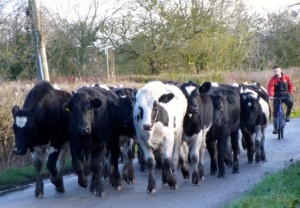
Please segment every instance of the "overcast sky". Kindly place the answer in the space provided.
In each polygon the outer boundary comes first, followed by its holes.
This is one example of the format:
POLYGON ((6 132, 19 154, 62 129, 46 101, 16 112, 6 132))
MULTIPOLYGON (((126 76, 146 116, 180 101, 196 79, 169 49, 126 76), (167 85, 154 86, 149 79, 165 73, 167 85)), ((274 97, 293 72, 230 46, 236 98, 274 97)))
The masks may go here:
MULTIPOLYGON (((55 11, 63 11, 66 15, 74 12, 74 8, 76 8, 76 10, 80 10, 81 7, 81 11, 77 11, 78 14, 78 12, 84 15, 85 15, 87 11, 83 8, 87 6, 87 1, 85 0, 40 0, 40 3, 45 6, 49 9, 55 11)), ((300 0, 245 0, 245 1, 248 5, 253 7, 253 12, 264 13, 270 11, 277 11, 280 9, 284 9, 288 8, 288 6, 300 2, 300 0)), ((115 8, 118 3, 116 2, 124 2, 127 0, 102 0, 101 3, 101 9, 105 10, 109 8, 115 8)), ((300 6, 300 5, 296 6, 290 7, 292 9, 299 12, 300 6)))

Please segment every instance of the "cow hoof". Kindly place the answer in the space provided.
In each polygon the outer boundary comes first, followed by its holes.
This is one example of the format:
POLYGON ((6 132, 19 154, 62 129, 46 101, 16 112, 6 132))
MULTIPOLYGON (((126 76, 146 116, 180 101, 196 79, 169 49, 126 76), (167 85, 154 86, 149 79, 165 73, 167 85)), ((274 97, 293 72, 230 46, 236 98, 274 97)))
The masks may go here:
POLYGON ((105 193, 102 191, 97 193, 96 194, 97 197, 101 197, 101 198, 105 197, 105 193))
POLYGON ((181 171, 184 179, 189 179, 189 170, 188 170, 185 168, 181 168, 181 171))
POLYGON ((193 173, 192 176, 192 184, 194 185, 198 185, 199 181, 199 177, 197 173, 193 173))
POLYGON ((118 191, 122 190, 121 189, 121 185, 117 185, 119 186, 115 186, 115 189, 118 191))
POLYGON ((171 187, 170 185, 170 189, 174 190, 178 190, 178 185, 176 184, 171 187))
POLYGON ((57 187, 55 188, 58 193, 65 193, 65 190, 63 186, 59 187, 57 187))
POLYGON ((82 187, 87 188, 88 186, 88 182, 86 178, 81 178, 83 179, 78 179, 78 184, 82 187))
POLYGON ((232 173, 239 173, 239 170, 238 169, 234 169, 233 171, 232 169, 232 173))
POLYGON ((41 192, 35 191, 35 197, 38 198, 42 198, 44 194, 45 193, 41 192))
POLYGON ((219 173, 218 176, 218 178, 226 178, 225 173, 219 173))
POLYGON ((156 189, 154 187, 153 189, 149 189, 146 191, 150 194, 152 194, 156 192, 156 189))

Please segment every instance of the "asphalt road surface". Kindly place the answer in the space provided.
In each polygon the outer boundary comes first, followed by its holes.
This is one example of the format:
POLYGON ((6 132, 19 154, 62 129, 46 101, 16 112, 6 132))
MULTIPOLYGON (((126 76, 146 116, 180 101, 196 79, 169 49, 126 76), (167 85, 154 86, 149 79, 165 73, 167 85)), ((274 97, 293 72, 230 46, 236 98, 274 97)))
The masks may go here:
POLYGON ((77 177, 73 175, 64 176, 65 189, 66 193, 62 194, 56 193, 53 185, 47 180, 44 181, 44 198, 34 198, 34 184, 30 185, 25 189, 8 193, 0 197, 0 208, 19 208, 23 207, 38 208, 44 207, 53 208, 73 208, 77 207, 86 208, 94 207, 111 208, 158 208, 162 207, 167 208, 181 208, 185 207, 190 208, 214 208, 223 207, 232 201, 241 197, 244 192, 250 189, 261 180, 264 176, 275 172, 300 159, 300 119, 293 119, 287 125, 285 129, 285 138, 281 140, 277 140, 277 135, 272 135, 272 124, 270 124, 266 130, 266 139, 265 144, 266 156, 268 161, 257 164, 247 164, 246 151, 241 148, 241 154, 239 159, 240 165, 240 173, 236 174, 231 174, 231 168, 226 168, 226 178, 219 178, 209 175, 209 157, 206 153, 205 175, 205 180, 201 182, 199 186, 191 185, 191 180, 183 180, 180 170, 178 173, 179 190, 170 190, 168 186, 161 186, 161 173, 156 173, 157 193, 151 194, 146 193, 147 181, 147 173, 140 173, 137 161, 135 164, 136 182, 132 185, 128 185, 124 182, 121 190, 116 192, 105 180, 105 198, 100 198, 93 195, 87 190, 81 187, 77 184, 77 177))

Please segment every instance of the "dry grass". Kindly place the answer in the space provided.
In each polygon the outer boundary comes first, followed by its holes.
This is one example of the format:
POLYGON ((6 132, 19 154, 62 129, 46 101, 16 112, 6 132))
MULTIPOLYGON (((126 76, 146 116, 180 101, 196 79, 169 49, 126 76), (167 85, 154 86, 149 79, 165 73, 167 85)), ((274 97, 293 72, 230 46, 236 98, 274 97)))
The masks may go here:
MULTIPOLYGON (((235 82, 239 83, 246 82, 258 82, 262 84, 262 86, 266 87, 268 81, 273 74, 272 70, 267 71, 254 71, 248 72, 236 71, 227 73, 213 72, 206 72, 200 75, 170 75, 162 77, 154 76, 150 77, 140 76, 135 76, 117 77, 109 81, 95 77, 93 78, 77 78, 73 77, 69 78, 52 78, 52 83, 57 84, 60 88, 70 92, 83 85, 105 84, 118 86, 121 85, 125 87, 134 87, 139 88, 146 82, 152 80, 175 81, 183 82, 186 81, 191 80, 199 82, 209 81, 213 81, 227 83, 231 83, 235 82)), ((14 139, 12 129, 11 127, 13 122, 11 111, 12 107, 16 104, 21 107, 28 92, 38 80, 26 81, 4 82, 0 83, 0 98, 1 96, 0 105, 0 168, 3 168, 28 164, 30 155, 28 153, 26 157, 17 157, 12 154, 12 150, 14 146, 14 139)), ((299 109, 299 100, 300 98, 298 90, 300 79, 300 74, 296 68, 292 68, 283 71, 289 74, 292 78, 295 87, 294 102, 295 100, 294 109, 299 109)))

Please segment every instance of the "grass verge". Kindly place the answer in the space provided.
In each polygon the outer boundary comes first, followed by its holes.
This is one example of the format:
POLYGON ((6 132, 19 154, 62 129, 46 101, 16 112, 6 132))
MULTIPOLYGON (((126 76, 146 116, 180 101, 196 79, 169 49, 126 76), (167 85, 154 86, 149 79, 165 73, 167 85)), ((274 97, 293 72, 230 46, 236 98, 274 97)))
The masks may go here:
POLYGON ((264 178, 261 183, 257 184, 253 189, 245 193, 243 197, 233 202, 226 206, 226 208, 255 208, 259 207, 270 208, 293 208, 300 207, 300 161, 298 161, 290 165, 286 168, 282 170, 275 174, 269 175, 264 178))
MULTIPOLYGON (((0 192, 6 190, 14 188, 19 186, 23 186, 33 182, 35 182, 35 171, 33 165, 27 165, 29 166, 21 167, 14 167, 5 169, 0 171, 0 192)), ((70 159, 66 161, 64 170, 64 174, 68 174, 72 172, 73 172, 71 161, 70 159)), ((43 178, 49 178, 50 176, 48 171, 44 165, 42 172, 43 178)))

